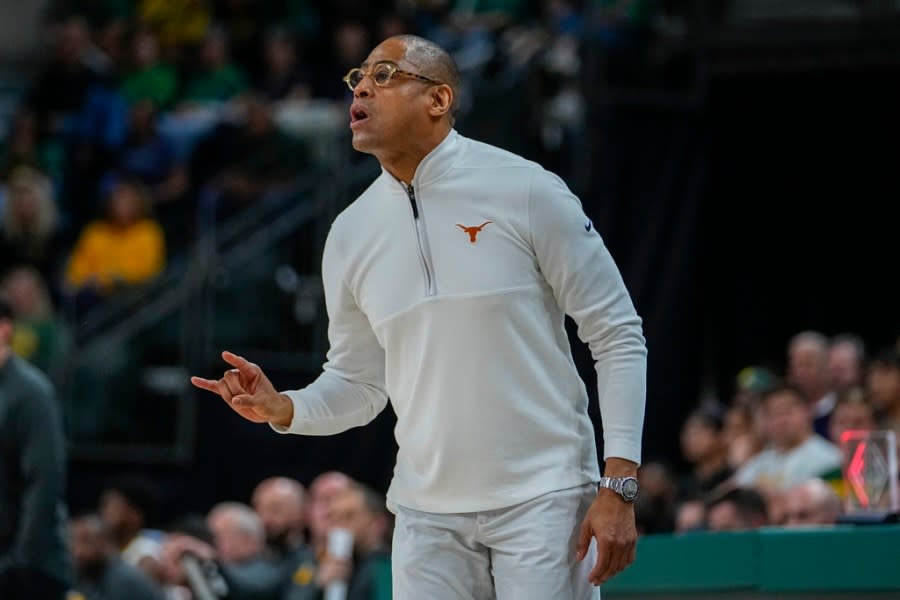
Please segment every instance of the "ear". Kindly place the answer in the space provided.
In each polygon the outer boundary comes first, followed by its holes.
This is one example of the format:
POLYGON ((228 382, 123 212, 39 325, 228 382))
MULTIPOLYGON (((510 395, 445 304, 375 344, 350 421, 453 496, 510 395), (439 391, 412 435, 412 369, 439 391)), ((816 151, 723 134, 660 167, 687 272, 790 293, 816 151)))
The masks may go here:
POLYGON ((454 97, 453 92, 449 85, 443 84, 434 87, 430 95, 429 114, 433 117, 442 117, 448 114, 453 104, 454 97))

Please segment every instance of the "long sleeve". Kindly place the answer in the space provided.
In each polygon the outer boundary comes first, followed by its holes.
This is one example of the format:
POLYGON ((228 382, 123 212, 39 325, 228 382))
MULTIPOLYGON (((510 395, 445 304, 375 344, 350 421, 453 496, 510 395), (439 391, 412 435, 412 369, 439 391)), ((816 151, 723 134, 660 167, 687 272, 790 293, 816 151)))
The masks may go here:
POLYGON ((63 537, 58 529, 64 526, 65 518, 62 500, 65 493, 65 455, 62 424, 57 405, 47 385, 33 389, 19 406, 18 430, 21 448, 19 468, 24 486, 22 506, 14 553, 19 564, 33 566, 47 564, 50 558, 65 550, 58 547, 63 537))
POLYGON ((294 433, 312 435, 329 435, 369 423, 385 408, 388 399, 385 387, 385 356, 367 318, 360 310, 344 279, 338 239, 334 226, 328 236, 323 256, 323 278, 326 306, 329 320, 328 335, 330 346, 322 374, 305 389, 283 392, 293 400, 294 418, 288 428, 272 426, 279 433, 294 433))
POLYGON ((560 308, 574 320, 578 327, 578 335, 590 347, 597 374, 598 397, 603 429, 605 458, 620 457, 640 463, 646 388, 646 347, 641 324, 618 268, 599 235, 583 211, 579 201, 557 176, 542 170, 535 170, 532 176, 529 198, 529 217, 532 242, 540 268, 560 308))

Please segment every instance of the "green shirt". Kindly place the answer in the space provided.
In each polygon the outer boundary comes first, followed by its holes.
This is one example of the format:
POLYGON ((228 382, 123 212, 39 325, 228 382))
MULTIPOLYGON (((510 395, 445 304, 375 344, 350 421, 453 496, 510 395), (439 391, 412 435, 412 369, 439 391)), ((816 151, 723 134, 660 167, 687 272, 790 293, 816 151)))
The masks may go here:
POLYGON ((232 65, 226 65, 218 69, 199 73, 187 82, 182 100, 193 102, 211 102, 228 100, 246 89, 247 85, 245 76, 238 68, 232 65))
POLYGON ((163 64, 157 64, 148 68, 130 73, 124 77, 120 87, 122 93, 131 104, 143 100, 151 100, 158 108, 166 108, 172 104, 177 92, 178 82, 175 70, 170 66, 163 64))

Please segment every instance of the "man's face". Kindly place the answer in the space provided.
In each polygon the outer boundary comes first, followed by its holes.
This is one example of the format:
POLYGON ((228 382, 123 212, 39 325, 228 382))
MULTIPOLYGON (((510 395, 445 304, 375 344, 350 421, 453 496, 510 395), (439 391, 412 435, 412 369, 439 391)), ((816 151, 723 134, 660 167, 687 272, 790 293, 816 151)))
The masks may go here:
POLYGON ((253 506, 263 523, 270 543, 281 543, 293 532, 302 530, 304 519, 302 501, 288 489, 278 485, 271 485, 260 490, 258 494, 253 498, 253 506))
MULTIPOLYGON (((821 385, 827 375, 827 359, 816 345, 801 343, 790 350, 788 364, 788 379, 806 392, 811 392, 821 385)), ((818 398, 811 398, 812 401, 818 398)))
POLYGON ((860 383, 861 379, 861 365, 855 349, 852 345, 845 343, 839 343, 830 348, 828 359, 828 369, 831 386, 837 389, 847 389, 860 383))
POLYGON ((684 425, 681 435, 681 446, 684 459, 693 464, 706 460, 720 450, 721 446, 719 434, 711 425, 699 417, 691 417, 684 425))
POLYGON ((769 438, 777 445, 792 445, 800 441, 811 431, 812 413, 805 401, 792 391, 786 390, 775 393, 766 400, 765 409, 769 438))
POLYGON ((352 532, 356 543, 368 537, 373 520, 373 515, 366 508, 362 493, 356 490, 345 490, 336 496, 332 504, 330 513, 333 526, 343 528, 352 532))
POLYGON ((97 526, 84 519, 76 519, 71 522, 69 529, 69 539, 71 554, 77 570, 82 571, 91 571, 105 563, 108 548, 107 543, 97 526))
MULTIPOLYGON (((381 153, 403 153, 413 139, 429 126, 430 118, 428 111, 430 86, 427 82, 397 74, 383 87, 376 85, 368 75, 358 84, 354 92, 354 99, 350 113, 353 148, 358 151, 377 155, 381 153)), ((376 62, 391 61, 402 70, 427 76, 420 67, 405 58, 406 48, 403 42, 393 39, 389 39, 377 46, 360 67, 367 73, 376 62)))
POLYGON ((325 539, 329 530, 332 526, 331 515, 331 505, 338 494, 348 488, 350 484, 347 478, 337 475, 323 475, 310 486, 307 521, 310 532, 314 539, 325 539))
POLYGON ((710 509, 707 516, 708 528, 711 531, 738 531, 750 528, 741 516, 737 508, 733 502, 720 502, 710 509))
POLYGON ((833 442, 839 443, 843 433, 850 430, 870 430, 874 428, 875 424, 871 408, 865 404, 859 403, 843 403, 836 406, 829 421, 829 436, 833 442))

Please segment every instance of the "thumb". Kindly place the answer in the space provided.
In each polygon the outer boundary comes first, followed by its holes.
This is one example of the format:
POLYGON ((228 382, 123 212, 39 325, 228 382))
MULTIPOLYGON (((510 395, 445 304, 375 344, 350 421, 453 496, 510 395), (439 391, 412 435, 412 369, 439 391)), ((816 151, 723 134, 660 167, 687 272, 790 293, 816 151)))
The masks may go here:
POLYGON ((576 557, 579 562, 586 556, 592 537, 590 524, 586 517, 580 528, 576 557))

